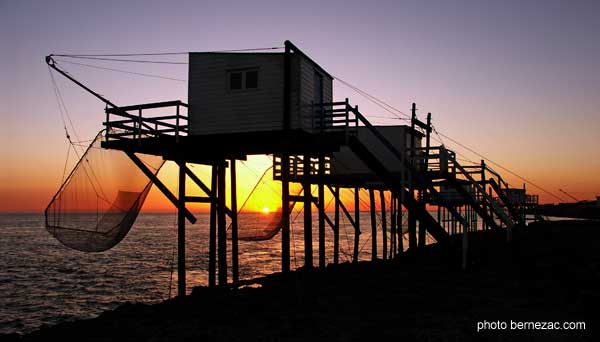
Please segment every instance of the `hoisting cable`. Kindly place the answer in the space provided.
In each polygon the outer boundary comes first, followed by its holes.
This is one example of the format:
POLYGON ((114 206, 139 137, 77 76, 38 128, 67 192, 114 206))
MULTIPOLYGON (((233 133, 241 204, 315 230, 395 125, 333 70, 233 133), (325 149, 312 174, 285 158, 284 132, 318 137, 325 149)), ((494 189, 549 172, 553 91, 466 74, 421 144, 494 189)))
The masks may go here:
POLYGON ((183 82, 187 82, 187 79, 182 79, 165 76, 160 75, 143 73, 124 70, 105 67, 94 65, 82 63, 74 62, 58 59, 57 58, 57 62, 65 63, 93 68, 98 69, 110 71, 123 73, 130 74, 147 77, 176 81, 183 82))
MULTIPOLYGON (((497 166, 516 177, 522 180, 536 188, 562 201, 563 199, 548 190, 545 189, 513 171, 512 171, 496 162, 493 161, 469 147, 465 145, 434 129, 435 133, 439 136, 442 136, 452 141, 458 145, 475 154, 480 157, 497 166)), ((391 110, 402 114, 409 118, 407 114, 388 104, 372 95, 371 95, 355 86, 352 85, 344 81, 339 78, 334 76, 334 78, 355 91, 364 97, 368 99, 373 99, 372 102, 377 101, 381 103, 390 108, 390 110, 385 110, 393 114, 391 110)))
POLYGON ((177 52, 168 52, 146 53, 127 53, 105 54, 54 54, 54 56, 67 57, 121 57, 144 56, 150 56, 173 55, 186 55, 190 53, 208 53, 231 52, 258 51, 273 50, 282 49, 285 47, 264 47, 260 48, 250 48, 240 49, 218 50, 198 52, 191 51, 177 52))

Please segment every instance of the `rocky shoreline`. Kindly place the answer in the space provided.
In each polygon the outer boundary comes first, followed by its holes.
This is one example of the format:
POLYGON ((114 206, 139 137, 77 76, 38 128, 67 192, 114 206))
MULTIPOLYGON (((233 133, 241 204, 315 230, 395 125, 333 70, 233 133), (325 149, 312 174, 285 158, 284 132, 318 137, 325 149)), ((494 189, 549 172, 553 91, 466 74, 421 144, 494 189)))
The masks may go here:
POLYGON ((3 336, 3 340, 42 341, 64 339, 86 341, 108 341, 119 340, 142 341, 194 340, 223 341, 355 341, 404 338, 435 341, 476 339, 509 340, 596 340, 600 327, 596 312, 600 301, 600 223, 585 221, 538 222, 514 233, 514 241, 506 244, 504 233, 478 232, 469 235, 469 263, 467 271, 461 269, 459 236, 446 246, 432 245, 413 253, 407 253, 396 260, 332 265, 323 270, 303 269, 285 275, 277 274, 254 280, 252 285, 237 290, 197 288, 187 297, 173 299, 155 305, 127 304, 92 319, 66 323, 44 328, 24 336, 15 335, 3 336), (585 330, 510 329, 510 322, 585 322, 585 330), (491 329, 489 323, 508 322, 508 329, 491 329), (488 323, 487 329, 479 329, 483 321, 488 323))

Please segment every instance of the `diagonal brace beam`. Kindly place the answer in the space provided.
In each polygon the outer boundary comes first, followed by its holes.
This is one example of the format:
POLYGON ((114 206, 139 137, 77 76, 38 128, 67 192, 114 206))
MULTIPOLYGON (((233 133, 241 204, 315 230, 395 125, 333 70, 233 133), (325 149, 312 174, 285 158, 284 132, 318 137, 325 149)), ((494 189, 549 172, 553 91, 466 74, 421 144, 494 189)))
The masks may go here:
MULTIPOLYGON (((162 183, 155 174, 151 172, 145 164, 132 152, 125 152, 127 155, 138 167, 169 200, 174 206, 178 207, 178 200, 176 196, 162 183)), ((197 221, 196 217, 186 208, 184 210, 184 214, 188 221, 193 224, 197 221)))
MULTIPOLYGON (((209 187, 202 182, 202 180, 190 169, 186 167, 188 166, 183 166, 186 174, 187 174, 198 187, 204 191, 207 196, 213 200, 214 200, 213 191, 211 191, 209 187)), ((233 214, 231 210, 231 209, 226 206, 224 208, 226 214, 227 214, 231 219, 233 214)))
MULTIPOLYGON (((343 212, 344 212, 347 218, 355 230, 358 230, 359 228, 356 224, 352 216, 347 209, 341 200, 339 202, 343 212)), ((332 188, 331 185, 327 185, 328 188, 335 197, 335 193, 332 188)))

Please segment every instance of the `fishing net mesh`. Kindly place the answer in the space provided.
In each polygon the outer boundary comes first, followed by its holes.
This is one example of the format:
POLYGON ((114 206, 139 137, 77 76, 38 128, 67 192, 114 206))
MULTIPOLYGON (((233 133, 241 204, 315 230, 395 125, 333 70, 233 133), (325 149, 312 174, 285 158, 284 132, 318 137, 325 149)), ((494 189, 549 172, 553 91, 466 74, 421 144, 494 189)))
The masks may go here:
MULTIPOLYGON (((238 211, 238 239, 244 241, 257 241, 268 240, 272 238, 280 231, 282 226, 281 215, 281 203, 282 191, 281 182, 273 180, 273 169, 271 166, 263 173, 250 194, 246 199, 238 211)), ((300 195, 302 192, 302 185, 295 183, 290 183, 289 193, 292 195, 300 195)), ((290 201, 290 213, 295 205, 295 201, 290 201)))
MULTIPOLYGON (((103 149, 100 145, 106 131, 100 131, 84 153, 71 173, 63 183, 45 211, 45 225, 50 234, 66 246, 84 252, 100 252, 110 249, 122 240, 130 230, 142 206, 151 187, 152 183, 125 153, 117 150, 103 149)), ((149 170, 156 175, 164 163, 162 157, 136 154, 149 170)))

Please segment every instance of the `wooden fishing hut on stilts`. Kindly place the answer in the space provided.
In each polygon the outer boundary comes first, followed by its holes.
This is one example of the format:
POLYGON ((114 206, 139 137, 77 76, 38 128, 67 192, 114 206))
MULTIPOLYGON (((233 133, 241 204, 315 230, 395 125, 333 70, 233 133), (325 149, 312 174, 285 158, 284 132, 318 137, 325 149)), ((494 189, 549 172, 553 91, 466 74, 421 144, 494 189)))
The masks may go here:
POLYGON ((486 164, 464 167, 457 161, 454 153, 443 146, 431 146, 431 113, 425 123, 417 118, 414 103, 410 126, 375 126, 347 99, 337 102, 333 100, 333 77, 291 42, 285 41, 285 52, 253 53, 189 53, 188 104, 178 101, 116 106, 59 69, 47 58, 50 66, 107 103, 105 124, 107 131, 102 148, 124 151, 178 210, 178 295, 186 295, 185 235, 187 221, 193 223, 197 220, 186 207, 187 203, 210 203, 208 286, 239 285, 237 180, 235 161, 259 154, 273 155, 274 179, 281 182, 281 272, 290 272, 290 215, 292 202, 304 203, 304 266, 313 267, 313 232, 312 205, 317 209, 318 267, 326 267, 326 226, 333 230, 333 263, 339 263, 340 218, 343 214, 355 229, 353 260, 358 261, 358 241, 361 232, 359 190, 366 189, 369 193, 372 260, 392 258, 404 251, 402 216, 407 215, 408 249, 413 250, 425 245, 427 233, 438 242, 446 242, 450 235, 463 232, 463 266, 466 262, 467 232, 477 228, 478 217, 484 229, 507 229, 507 239, 513 226, 523 223, 523 216, 506 195, 508 186, 495 171, 496 178, 486 179, 486 164), (156 155, 176 163, 179 171, 178 193, 174 195, 134 153, 156 155), (207 185, 189 169, 188 164, 200 164, 211 166, 211 182, 207 185), (354 212, 350 212, 339 196, 342 189, 352 189, 354 193, 354 212), (334 219, 325 210, 325 189, 335 197, 334 219), (378 237, 375 202, 380 201, 382 252, 378 251, 378 237), (187 178, 204 192, 204 196, 188 196, 186 189, 187 178), (290 182, 302 184, 303 195, 290 194, 290 182), (227 217, 231 224, 231 239, 227 238, 227 217), (311 188, 317 186, 317 197, 313 196, 311 188), (231 199, 229 207, 225 204, 228 193, 231 199), (230 177, 230 187, 226 188, 226 177, 230 177), (169 115, 154 115, 157 110, 169 115), (229 267, 233 278, 227 279, 229 267))

